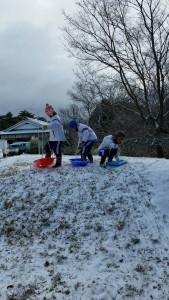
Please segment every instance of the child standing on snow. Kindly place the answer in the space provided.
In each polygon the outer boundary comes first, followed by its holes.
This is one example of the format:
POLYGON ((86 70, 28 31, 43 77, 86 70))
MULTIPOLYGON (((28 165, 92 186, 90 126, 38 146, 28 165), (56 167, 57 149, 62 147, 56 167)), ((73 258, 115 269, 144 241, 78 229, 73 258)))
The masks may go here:
POLYGON ((97 140, 97 137, 94 131, 88 126, 84 124, 79 123, 75 120, 71 120, 68 124, 68 127, 75 132, 79 133, 78 134, 79 139, 78 144, 79 154, 81 155, 81 159, 82 161, 86 160, 86 158, 87 156, 91 163, 93 162, 93 158, 91 150, 94 144, 97 140))
POLYGON ((51 122, 47 125, 43 126, 43 129, 49 129, 50 131, 50 137, 49 142, 47 142, 44 148, 46 155, 45 157, 51 157, 51 150, 53 150, 56 156, 56 163, 53 167, 55 168, 61 166, 62 162, 62 156, 61 149, 62 143, 66 140, 62 124, 60 118, 54 110, 55 109, 51 106, 53 105, 46 104, 45 111, 46 114, 51 118, 51 122))
POLYGON ((102 142, 99 146, 98 148, 98 152, 99 156, 101 156, 100 166, 105 166, 106 157, 107 159, 108 157, 108 162, 112 162, 114 156, 117 162, 119 159, 118 152, 118 148, 119 150, 118 144, 121 144, 125 137, 125 133, 122 131, 118 131, 113 135, 111 135, 105 136, 102 142))

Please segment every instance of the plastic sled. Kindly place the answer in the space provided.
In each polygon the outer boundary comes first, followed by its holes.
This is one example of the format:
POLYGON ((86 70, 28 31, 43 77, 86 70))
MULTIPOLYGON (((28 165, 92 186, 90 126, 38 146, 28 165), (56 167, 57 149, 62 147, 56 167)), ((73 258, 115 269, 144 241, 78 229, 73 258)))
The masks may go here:
POLYGON ((70 159, 71 164, 75 167, 83 167, 87 166, 87 165, 89 162, 89 160, 83 161, 82 162, 80 158, 76 158, 74 159, 70 159))
POLYGON ((55 158, 53 157, 49 157, 51 158, 44 158, 38 159, 34 161, 34 165, 39 168, 45 168, 50 166, 53 162, 55 158))
POLYGON ((112 167, 119 167, 120 166, 129 163, 125 160, 120 160, 118 161, 106 162, 106 165, 112 167))

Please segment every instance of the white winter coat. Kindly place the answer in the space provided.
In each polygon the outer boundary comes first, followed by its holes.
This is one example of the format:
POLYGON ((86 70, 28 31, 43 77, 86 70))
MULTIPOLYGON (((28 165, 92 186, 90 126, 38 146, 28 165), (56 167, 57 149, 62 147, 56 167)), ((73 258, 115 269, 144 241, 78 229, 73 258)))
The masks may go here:
POLYGON ((50 129, 50 139, 48 140, 53 141, 64 141, 66 140, 65 137, 63 126, 61 122, 60 117, 58 115, 54 115, 51 119, 51 121, 48 125, 48 129, 50 129))
POLYGON ((118 144, 116 144, 113 140, 113 136, 111 135, 107 135, 109 136, 105 136, 101 144, 99 145, 98 150, 98 151, 106 148, 109 149, 114 148, 112 149, 116 149, 120 148, 118 146, 118 144))
POLYGON ((94 131, 88 126, 84 124, 78 123, 77 126, 78 130, 79 144, 82 142, 92 141, 96 141, 97 139, 97 137, 94 131))

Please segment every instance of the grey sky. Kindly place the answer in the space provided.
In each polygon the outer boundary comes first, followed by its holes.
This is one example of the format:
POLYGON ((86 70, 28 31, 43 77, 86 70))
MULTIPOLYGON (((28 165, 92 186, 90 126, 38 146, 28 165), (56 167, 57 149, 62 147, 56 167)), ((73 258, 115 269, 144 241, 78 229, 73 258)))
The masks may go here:
POLYGON ((69 58, 60 39, 63 34, 59 28, 66 25, 62 11, 63 8, 67 13, 72 13, 75 9, 75 0, 0 0, 0 115, 5 114, 10 111, 15 115, 20 111, 25 109, 33 113, 42 115, 44 107, 47 102, 53 105, 56 110, 69 104, 70 100, 66 93, 69 88, 73 85, 74 78, 73 71, 74 63, 73 59, 69 58))

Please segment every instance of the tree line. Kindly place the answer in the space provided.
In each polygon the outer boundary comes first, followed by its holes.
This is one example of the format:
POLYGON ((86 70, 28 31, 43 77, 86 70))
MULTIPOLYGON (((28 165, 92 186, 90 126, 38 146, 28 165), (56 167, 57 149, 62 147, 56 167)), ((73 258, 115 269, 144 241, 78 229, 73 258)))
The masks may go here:
POLYGON ((83 116, 88 116, 88 122, 94 125, 101 135, 107 132, 111 132, 120 127, 125 130, 130 138, 129 151, 133 149, 136 140, 139 145, 136 150, 141 146, 140 153, 144 153, 148 151, 155 151, 157 156, 163 157, 167 148, 169 148, 169 45, 169 14, 168 3, 162 0, 82 0, 77 2, 77 9, 73 16, 64 13, 68 25, 63 29, 67 43, 67 49, 72 56, 76 57, 78 64, 76 73, 77 79, 73 88, 69 93, 74 103, 84 109, 83 116))
MULTIPOLYGON (((8 112, 8 113, 4 115, 0 115, 0 131, 2 131, 14 125, 19 122, 20 122, 28 117, 32 118, 37 119, 34 114, 29 112, 25 110, 21 111, 20 111, 17 116, 15 116, 10 112, 8 112)), ((46 119, 42 117, 38 117, 39 121, 40 120, 46 121, 46 119)))

